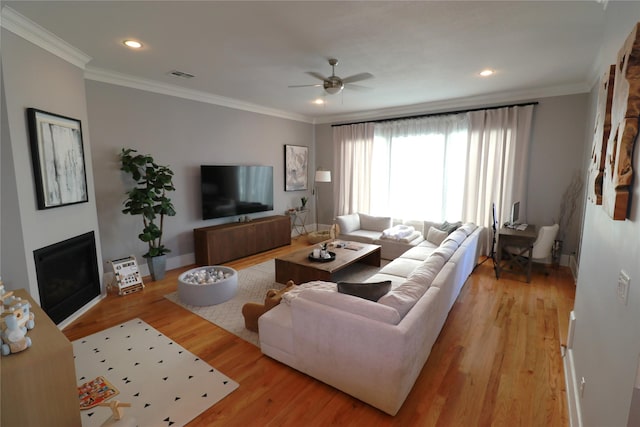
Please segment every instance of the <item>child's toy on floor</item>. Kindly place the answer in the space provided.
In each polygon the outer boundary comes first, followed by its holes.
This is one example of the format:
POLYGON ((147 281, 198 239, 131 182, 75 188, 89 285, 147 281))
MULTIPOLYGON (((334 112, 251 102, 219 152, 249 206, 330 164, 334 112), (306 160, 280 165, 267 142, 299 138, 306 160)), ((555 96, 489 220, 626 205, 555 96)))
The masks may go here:
POLYGON ((127 407, 131 407, 131 403, 124 403, 117 400, 111 400, 113 401, 99 403, 98 406, 103 406, 111 408, 113 414, 100 426, 105 427, 111 426, 124 427, 135 427, 138 425, 136 421, 133 417, 127 415, 123 415, 123 410, 120 408, 127 407))

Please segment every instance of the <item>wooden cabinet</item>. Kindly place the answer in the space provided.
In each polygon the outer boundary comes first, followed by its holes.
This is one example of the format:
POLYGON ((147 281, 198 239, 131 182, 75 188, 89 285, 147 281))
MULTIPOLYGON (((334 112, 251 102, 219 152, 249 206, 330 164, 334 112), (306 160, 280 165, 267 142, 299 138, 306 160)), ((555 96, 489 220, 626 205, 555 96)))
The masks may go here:
POLYGON ((289 216, 272 216, 258 219, 247 222, 236 222, 194 229, 195 256, 197 265, 215 265, 286 245, 291 244, 291 228, 289 216))
POLYGON ((31 302, 31 310, 35 315, 35 327, 26 334, 32 339, 32 346, 21 352, 1 357, 1 426, 81 426, 81 421, 72 344, 28 294, 25 289, 14 291, 14 295, 31 302))

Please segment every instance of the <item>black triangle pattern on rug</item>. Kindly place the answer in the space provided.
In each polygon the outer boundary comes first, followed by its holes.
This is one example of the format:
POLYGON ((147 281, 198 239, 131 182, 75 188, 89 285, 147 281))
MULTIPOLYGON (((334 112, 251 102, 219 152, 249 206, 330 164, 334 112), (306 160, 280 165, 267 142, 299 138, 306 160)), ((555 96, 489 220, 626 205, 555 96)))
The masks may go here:
MULTIPOLYGON (((183 426, 238 387, 236 383, 138 318, 73 342, 77 378, 82 378, 81 384, 102 374, 119 392, 115 399, 133 406, 124 409, 124 414, 134 417, 140 426, 183 426)), ((100 426, 110 415, 110 408, 96 407, 81 412, 82 427, 100 426)))

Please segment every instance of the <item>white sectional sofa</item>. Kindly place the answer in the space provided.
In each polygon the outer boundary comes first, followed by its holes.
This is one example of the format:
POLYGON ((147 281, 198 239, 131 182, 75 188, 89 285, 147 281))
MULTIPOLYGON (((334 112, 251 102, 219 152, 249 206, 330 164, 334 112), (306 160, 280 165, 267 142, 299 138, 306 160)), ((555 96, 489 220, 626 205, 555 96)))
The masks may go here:
POLYGON ((395 259, 408 249, 417 245, 424 241, 424 237, 421 228, 417 229, 412 225, 404 225, 413 229, 406 235, 394 236, 383 232, 401 224, 393 224, 391 217, 383 217, 373 216, 361 213, 355 213, 335 217, 339 232, 338 239, 353 241, 357 241, 363 243, 376 244, 381 246, 381 257, 384 259, 395 259))
POLYGON ((392 290, 376 301, 337 292, 337 284, 326 282, 308 282, 285 294, 282 302, 259 318, 260 344, 264 354, 345 392, 391 415, 398 412, 414 384, 464 283, 473 270, 480 254, 483 228, 469 223, 448 235, 439 245, 425 241, 410 249, 364 282, 370 283, 388 280, 392 282, 392 290))

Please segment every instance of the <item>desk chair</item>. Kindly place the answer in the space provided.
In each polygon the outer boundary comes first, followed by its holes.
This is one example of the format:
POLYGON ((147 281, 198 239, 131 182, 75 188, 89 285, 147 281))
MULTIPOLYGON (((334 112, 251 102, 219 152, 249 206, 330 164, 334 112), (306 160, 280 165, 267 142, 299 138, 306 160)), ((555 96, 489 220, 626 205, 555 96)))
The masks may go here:
MULTIPOLYGON (((533 244, 532 253, 531 257, 533 262, 539 262, 550 256, 553 245, 559 229, 559 224, 554 224, 552 225, 540 227, 537 237, 533 244)), ((509 247, 505 248, 511 257, 516 257, 521 265, 525 265, 528 261, 527 252, 529 251, 525 248, 513 247, 509 247)))
POLYGON ((550 256, 553 245, 559 229, 559 225, 557 224, 548 226, 544 226, 540 228, 537 239, 534 243, 532 253, 532 258, 534 261, 544 259, 550 256))

